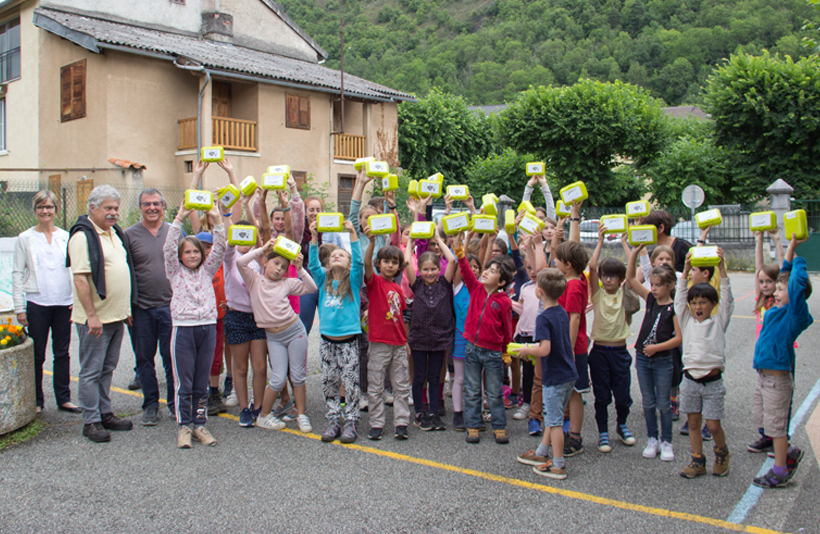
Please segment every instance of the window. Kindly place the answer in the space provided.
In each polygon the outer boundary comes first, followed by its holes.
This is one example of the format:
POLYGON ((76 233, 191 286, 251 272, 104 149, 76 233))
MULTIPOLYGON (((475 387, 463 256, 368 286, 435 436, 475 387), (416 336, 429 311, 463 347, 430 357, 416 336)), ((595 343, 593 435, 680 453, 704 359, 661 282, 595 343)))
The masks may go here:
POLYGON ((185 173, 193 173, 193 160, 186 160, 184 161, 185 165, 185 173))
POLYGON ((303 191, 305 185, 307 180, 307 171, 291 171, 291 175, 296 183, 298 191, 303 191))
POLYGON ((86 116, 86 60, 84 59, 75 63, 62 67, 60 75, 61 91, 61 122, 64 122, 84 117, 86 116))
POLYGON ((348 214, 350 210, 350 206, 356 177, 355 175, 350 175, 338 174, 338 203, 340 212, 344 214, 348 214))
POLYGON ((18 16, 16 18, 1 24, 0 25, 0 83, 4 83, 8 81, 20 78, 21 74, 20 53, 20 20, 18 16))
POLYGON ((310 130, 310 98, 286 93, 286 127, 310 130))

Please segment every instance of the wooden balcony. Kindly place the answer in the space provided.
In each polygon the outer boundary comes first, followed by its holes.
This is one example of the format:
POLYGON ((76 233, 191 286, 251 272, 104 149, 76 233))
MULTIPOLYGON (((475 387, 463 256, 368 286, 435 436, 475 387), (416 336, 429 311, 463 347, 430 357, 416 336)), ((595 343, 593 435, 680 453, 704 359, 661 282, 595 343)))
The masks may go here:
POLYGON ((365 143, 366 137, 362 135, 347 134, 341 133, 332 133, 334 140, 334 158, 342 160, 354 160, 365 157, 365 143))
MULTIPOLYGON (((218 117, 212 117, 212 137, 211 144, 233 150, 257 152, 257 125, 256 121, 218 117)), ((180 128, 180 137, 178 150, 197 148, 196 135, 196 118, 187 118, 178 120, 180 128)))

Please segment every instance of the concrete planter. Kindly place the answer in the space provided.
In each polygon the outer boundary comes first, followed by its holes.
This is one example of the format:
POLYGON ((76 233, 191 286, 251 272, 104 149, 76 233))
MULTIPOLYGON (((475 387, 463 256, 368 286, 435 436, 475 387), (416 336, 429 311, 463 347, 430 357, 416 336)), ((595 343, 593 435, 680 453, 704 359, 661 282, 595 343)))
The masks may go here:
POLYGON ((29 337, 23 344, 7 349, 0 350, 0 435, 14 431, 30 423, 36 415, 35 380, 33 342, 29 337))

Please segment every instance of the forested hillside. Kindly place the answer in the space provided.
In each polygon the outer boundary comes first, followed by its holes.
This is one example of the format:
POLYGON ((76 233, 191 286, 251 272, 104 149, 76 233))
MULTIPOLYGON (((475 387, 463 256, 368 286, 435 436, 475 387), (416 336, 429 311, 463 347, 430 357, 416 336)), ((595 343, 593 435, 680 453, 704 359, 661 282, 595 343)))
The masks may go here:
POLYGON ((803 0, 291 0, 278 0, 289 15, 329 53, 328 66, 339 69, 341 17, 345 24, 345 71, 405 91, 423 95, 433 87, 464 96, 472 104, 503 103, 531 85, 573 85, 580 77, 606 81, 620 80, 643 86, 670 105, 701 102, 701 87, 715 66, 732 53, 744 52, 756 55, 765 49, 796 58, 806 54, 801 44, 801 27, 808 18, 818 23, 818 14, 803 0))

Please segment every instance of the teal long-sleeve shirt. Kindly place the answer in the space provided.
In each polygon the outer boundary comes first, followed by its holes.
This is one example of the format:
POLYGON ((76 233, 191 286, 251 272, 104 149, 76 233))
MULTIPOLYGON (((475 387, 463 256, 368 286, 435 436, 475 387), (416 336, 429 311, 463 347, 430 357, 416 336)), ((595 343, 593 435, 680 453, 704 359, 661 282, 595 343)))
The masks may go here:
MULTIPOLYGON (((359 314, 361 301, 360 292, 363 282, 364 266, 360 247, 352 246, 351 256, 350 281, 352 295, 332 295, 327 293, 325 286, 327 271, 320 263, 319 258, 318 246, 311 242, 310 249, 310 271, 319 289, 318 311, 320 322, 320 333, 326 336, 335 337, 351 336, 361 333, 360 315, 359 314)), ((333 281, 333 288, 337 289, 339 281, 333 281)))

